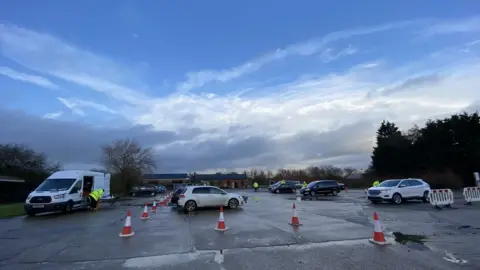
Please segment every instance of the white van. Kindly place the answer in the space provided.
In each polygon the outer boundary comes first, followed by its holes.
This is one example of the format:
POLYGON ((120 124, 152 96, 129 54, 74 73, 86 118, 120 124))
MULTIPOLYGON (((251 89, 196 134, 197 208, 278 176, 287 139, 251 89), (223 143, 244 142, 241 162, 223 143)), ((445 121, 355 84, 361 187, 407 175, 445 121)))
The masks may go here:
POLYGON ((57 211, 62 211, 66 213, 76 209, 88 207, 87 195, 94 190, 101 189, 105 189, 102 197, 106 197, 110 196, 110 174, 90 171, 68 170, 66 171, 59 171, 52 174, 33 191, 29 194, 25 202, 24 208, 27 215, 32 216, 38 213, 57 211))

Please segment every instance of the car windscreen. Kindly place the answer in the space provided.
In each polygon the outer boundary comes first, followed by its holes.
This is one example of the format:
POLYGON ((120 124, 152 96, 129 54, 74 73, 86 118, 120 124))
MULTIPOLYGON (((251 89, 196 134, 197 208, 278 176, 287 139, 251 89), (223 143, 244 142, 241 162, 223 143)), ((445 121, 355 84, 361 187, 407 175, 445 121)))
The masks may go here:
POLYGON ((318 182, 310 182, 307 186, 307 188, 310 188, 316 185, 318 182))
POLYGON ((38 191, 57 191, 68 190, 76 180, 76 179, 56 178, 50 178, 46 180, 35 190, 38 191))
POLYGON ((377 186, 378 187, 393 187, 398 185, 401 181, 402 180, 388 180, 384 181, 377 186))

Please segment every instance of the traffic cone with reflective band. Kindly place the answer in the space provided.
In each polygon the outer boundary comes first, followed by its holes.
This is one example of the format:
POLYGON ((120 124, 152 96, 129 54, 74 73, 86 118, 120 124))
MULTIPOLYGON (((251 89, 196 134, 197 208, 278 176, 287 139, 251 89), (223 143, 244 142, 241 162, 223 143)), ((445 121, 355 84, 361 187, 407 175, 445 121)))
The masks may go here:
POLYGON ((128 210, 127 215, 125 222, 125 224, 122 231, 119 235, 121 237, 129 237, 134 235, 134 232, 132 231, 131 224, 131 214, 130 210, 128 210))
POLYGON ((140 218, 140 219, 144 220, 149 219, 148 208, 147 203, 145 203, 144 210, 140 218))
POLYGON ((224 219, 223 210, 223 206, 220 207, 220 211, 219 220, 217 226, 214 230, 219 231, 225 231, 229 228, 227 227, 226 227, 224 219))
POLYGON ((152 212, 156 212, 157 207, 156 204, 156 200, 154 200, 153 203, 152 208, 152 212))
POLYGON ((294 202, 293 204, 293 214, 291 222, 289 222, 290 225, 295 226, 301 226, 304 225, 299 222, 299 219, 297 215, 296 206, 294 202))
POLYGON ((376 212, 374 212, 374 230, 373 239, 369 239, 369 242, 380 245, 386 245, 388 244, 385 239, 384 234, 382 231, 381 225, 379 219, 379 218, 376 212))

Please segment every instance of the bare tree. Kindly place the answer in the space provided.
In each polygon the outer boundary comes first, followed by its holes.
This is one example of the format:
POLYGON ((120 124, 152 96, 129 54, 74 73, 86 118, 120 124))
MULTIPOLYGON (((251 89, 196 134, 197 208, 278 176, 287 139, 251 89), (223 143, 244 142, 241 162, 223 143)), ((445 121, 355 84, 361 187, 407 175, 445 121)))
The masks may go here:
POLYGON ((121 184, 120 184, 122 191, 124 191, 129 188, 141 179, 143 173, 150 172, 157 167, 153 158, 153 157, 151 148, 142 148, 139 143, 131 139, 127 139, 125 140, 118 140, 108 145, 102 146, 103 156, 103 163, 106 169, 111 172, 120 180, 121 184))

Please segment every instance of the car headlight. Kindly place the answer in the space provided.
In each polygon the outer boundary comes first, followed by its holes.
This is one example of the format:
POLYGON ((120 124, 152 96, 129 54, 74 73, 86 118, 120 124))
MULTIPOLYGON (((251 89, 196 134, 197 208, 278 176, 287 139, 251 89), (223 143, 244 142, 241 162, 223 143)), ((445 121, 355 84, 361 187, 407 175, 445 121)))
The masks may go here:
POLYGON ((390 189, 386 189, 384 190, 380 191, 382 192, 390 192, 392 190, 390 189))
POLYGON ((54 199, 61 199, 65 198, 65 193, 61 194, 59 194, 54 196, 54 199))

